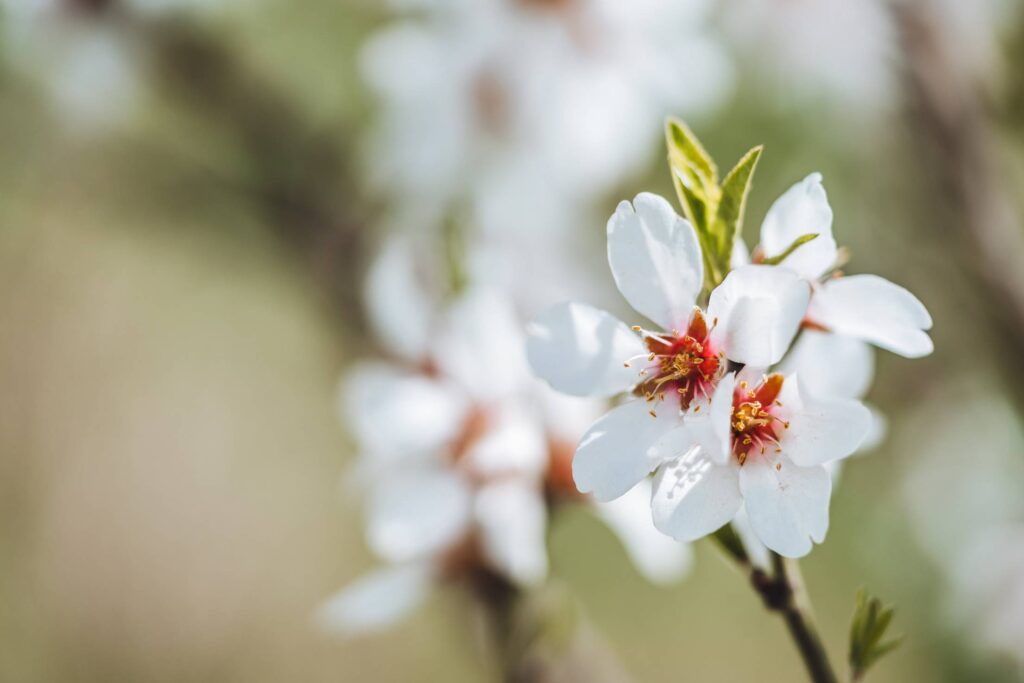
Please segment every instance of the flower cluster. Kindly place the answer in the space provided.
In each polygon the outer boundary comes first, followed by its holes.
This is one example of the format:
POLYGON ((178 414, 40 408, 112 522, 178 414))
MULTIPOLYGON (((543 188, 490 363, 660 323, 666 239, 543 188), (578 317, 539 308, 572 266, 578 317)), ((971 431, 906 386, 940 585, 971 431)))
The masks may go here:
POLYGON ((789 557, 802 556, 826 536, 832 483, 826 466, 855 452, 871 431, 872 415, 858 399, 871 380, 870 343, 910 358, 931 353, 930 318, 923 305, 905 289, 874 275, 844 276, 836 270, 841 256, 832 234, 832 214, 819 174, 812 174, 785 193, 769 210, 761 227, 761 242, 750 257, 737 237, 750 178, 760 151, 752 150, 719 186, 713 163, 684 125, 669 123, 670 158, 687 221, 678 215, 665 199, 646 193, 620 205, 607 224, 609 266, 620 292, 637 312, 657 324, 659 331, 627 326, 606 312, 578 303, 559 304, 539 315, 529 326, 528 357, 536 373, 558 390, 577 396, 627 396, 624 401, 594 423, 577 446, 572 470, 578 487, 603 501, 617 498, 653 473, 652 513, 656 528, 679 540, 695 540, 740 517, 758 540, 774 551, 789 557), (696 306, 709 289, 706 308, 696 306))
MULTIPOLYGON (((386 248, 370 273, 368 310, 382 344, 395 360, 358 362, 342 383, 341 408, 361 450, 352 478, 367 500, 367 545, 389 565, 342 590, 322 607, 319 618, 327 628, 346 632, 371 630, 389 625, 418 605, 437 580, 459 580, 482 570, 496 573, 520 587, 535 585, 547 576, 546 536, 549 510, 563 503, 588 502, 574 488, 570 469, 574 443, 600 409, 594 402, 557 395, 531 376, 524 356, 522 326, 507 299, 490 289, 469 288, 444 305, 430 298, 437 285, 418 280, 417 248, 408 240, 395 240, 386 248)), ((652 581, 667 581, 678 577, 689 564, 689 549, 656 532, 646 511, 651 489, 642 487, 615 502, 595 505, 595 512, 619 535, 638 568, 652 581)))

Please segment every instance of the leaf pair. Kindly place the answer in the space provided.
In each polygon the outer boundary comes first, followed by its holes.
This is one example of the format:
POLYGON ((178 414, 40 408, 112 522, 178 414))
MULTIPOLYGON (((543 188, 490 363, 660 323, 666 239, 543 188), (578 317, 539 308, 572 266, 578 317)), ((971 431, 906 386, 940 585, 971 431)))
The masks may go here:
POLYGON ((695 228, 703 251, 707 287, 712 288, 721 282, 730 269, 731 258, 737 235, 741 233, 744 210, 753 174, 763 148, 759 145, 746 153, 719 184, 717 166, 696 137, 682 121, 670 117, 666 122, 666 137, 669 163, 678 197, 685 216, 695 228))

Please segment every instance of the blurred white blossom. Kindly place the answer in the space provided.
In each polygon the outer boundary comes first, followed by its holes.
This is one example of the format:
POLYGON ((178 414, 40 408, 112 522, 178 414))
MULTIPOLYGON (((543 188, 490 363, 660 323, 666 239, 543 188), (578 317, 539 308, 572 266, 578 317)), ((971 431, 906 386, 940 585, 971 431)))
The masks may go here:
MULTIPOLYGON (((860 111, 891 105, 896 94, 900 36, 887 0, 729 0, 724 11, 725 25, 736 44, 744 50, 750 67, 769 77, 776 86, 773 90, 806 98, 823 97, 845 108, 860 111)), ((950 68, 973 77, 998 71, 998 35, 1015 3, 1007 0, 979 0, 973 3, 954 0, 924 0, 916 4, 951 52, 950 68)))
POLYGON ((2 43, 5 57, 17 70, 38 83, 65 127, 73 133, 88 134, 108 131, 131 120, 139 108, 145 88, 143 68, 146 48, 130 30, 125 30, 123 13, 130 12, 149 18, 173 12, 207 12, 224 7, 225 3, 211 0, 123 0, 107 3, 76 2, 69 0, 0 0, 2 15, 2 43))
POLYGON ((918 406, 896 446, 912 455, 903 485, 904 496, 918 543, 929 554, 945 585, 942 609, 957 633, 983 647, 1002 651, 1024 667, 1024 498, 1019 494, 1024 486, 1024 431, 1014 410, 1005 399, 974 384, 961 382, 941 394, 930 396, 918 406), (946 412, 940 421, 934 417, 954 400, 959 409, 946 412))
MULTIPOLYGON (((441 580, 481 566, 525 587, 543 581, 547 572, 546 532, 550 505, 583 500, 574 489, 569 471, 574 443, 600 407, 596 403, 556 395, 531 376, 524 357, 522 328, 510 303, 492 289, 471 288, 444 304, 436 296, 439 289, 424 284, 437 281, 410 240, 398 239, 389 244, 369 274, 367 296, 371 319, 390 361, 358 361, 342 383, 342 413, 361 450, 353 472, 354 488, 366 496, 367 544, 388 566, 348 587, 324 605, 318 617, 326 628, 341 631, 369 630, 387 625, 417 605, 435 580, 441 580), (369 607, 379 591, 394 595, 377 613, 369 607)), ((689 564, 689 548, 662 538, 639 544, 656 536, 648 514, 648 496, 642 492, 633 501, 594 510, 613 530, 630 532, 622 538, 640 570, 656 582, 679 577, 689 564)))
POLYGON ((473 232, 484 237, 471 265, 476 278, 504 286, 520 301, 535 295, 538 282, 552 291, 579 291, 582 277, 571 258, 549 259, 535 249, 538 239, 557 255, 572 256, 597 198, 645 167, 657 149, 661 121, 667 112, 704 113, 721 101, 731 86, 731 69, 724 53, 706 26, 711 2, 658 0, 624 3, 611 0, 443 0, 397 4, 417 11, 385 27, 369 41, 362 54, 363 74, 383 105, 369 158, 375 181, 397 205, 396 215, 414 215, 418 230, 441 218, 457 204, 464 208, 473 232), (521 264, 529 263, 534 276, 523 283, 521 264))
POLYGON ((137 103, 140 87, 137 58, 128 42, 118 29, 83 10, 74 10, 58 0, 2 0, 4 54, 16 69, 39 83, 60 119, 72 132, 87 133, 101 131, 122 123, 131 116, 137 103))

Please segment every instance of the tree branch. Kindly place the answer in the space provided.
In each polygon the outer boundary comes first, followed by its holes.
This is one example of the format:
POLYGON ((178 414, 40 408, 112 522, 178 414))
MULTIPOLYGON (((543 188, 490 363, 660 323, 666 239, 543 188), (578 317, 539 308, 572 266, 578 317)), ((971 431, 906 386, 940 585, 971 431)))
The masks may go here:
POLYGON ((747 575, 752 586, 761 598, 765 608, 782 616, 813 683, 837 683, 837 679, 813 617, 809 598, 805 590, 797 563, 771 551, 772 573, 753 565, 743 547, 731 541, 739 536, 728 526, 713 535, 716 541, 747 575))

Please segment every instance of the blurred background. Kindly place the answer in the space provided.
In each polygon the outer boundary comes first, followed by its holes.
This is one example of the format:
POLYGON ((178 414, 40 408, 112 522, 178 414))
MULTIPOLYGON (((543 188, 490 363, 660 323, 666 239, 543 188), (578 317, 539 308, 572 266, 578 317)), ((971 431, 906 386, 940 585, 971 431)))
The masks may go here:
MULTIPOLYGON (((382 633, 348 640, 315 630, 310 615, 327 596, 377 564, 363 541, 361 500, 341 482, 357 447, 336 406, 339 380, 354 361, 384 354, 364 304, 364 280, 382 246, 399 235, 421 241, 420 259, 507 292, 523 318, 569 296, 622 311, 603 257, 604 224, 617 202, 643 189, 673 196, 661 139, 664 116, 683 116, 723 166, 764 143, 744 230, 752 245, 765 210, 780 193, 813 170, 824 173, 839 242, 850 249, 848 272, 878 273, 913 290, 934 314, 936 353, 914 363, 880 352, 870 401, 888 417, 885 441, 849 463, 834 494, 829 539, 801 564, 830 653, 842 663, 854 593, 862 584, 899 607, 895 625, 907 642, 870 675, 876 681, 1024 681, 1024 364, 1024 13, 1014 0, 664 0, 304 0, 1 0, 0 9, 0 679, 7 681, 491 681, 496 675, 476 637, 464 594, 440 589, 411 618, 382 633)), ((804 673, 782 626, 708 541, 698 542, 691 575, 667 587, 644 582, 607 529, 579 507, 551 519, 551 575, 570 592, 608 655, 637 681, 800 680, 804 673)))

